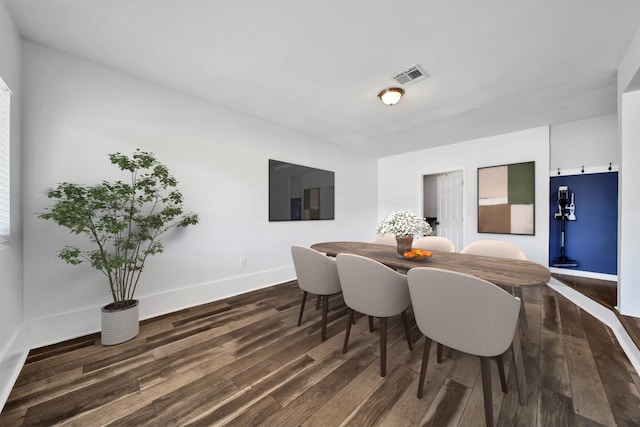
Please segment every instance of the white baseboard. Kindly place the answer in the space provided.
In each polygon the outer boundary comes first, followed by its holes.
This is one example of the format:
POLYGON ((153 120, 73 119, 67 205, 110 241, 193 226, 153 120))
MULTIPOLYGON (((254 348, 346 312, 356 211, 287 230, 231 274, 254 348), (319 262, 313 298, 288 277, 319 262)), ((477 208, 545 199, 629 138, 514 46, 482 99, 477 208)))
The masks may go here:
POLYGON ((580 277, 590 278, 608 281, 618 282, 618 277, 619 276, 615 275, 593 272, 576 270, 572 269, 566 269, 560 268, 552 267, 549 269, 551 273, 580 277))
POLYGON ((1 350, 0 357, 0 412, 5 404, 26 360, 29 350, 24 344, 24 328, 20 327, 14 334, 1 350))
POLYGON ((613 311, 598 303, 583 294, 553 278, 551 278, 548 285, 557 292, 561 294, 587 312, 609 327, 614 333, 621 347, 629 359, 636 371, 640 373, 640 351, 623 326, 613 311))
MULTIPOLYGON (((144 320, 184 309, 248 292, 292 280, 296 277, 293 265, 276 269, 246 275, 227 278, 217 281, 190 286, 161 293, 136 296, 140 303, 140 319, 144 320)), ((53 344, 90 334, 99 332, 101 327, 101 305, 71 312, 57 314, 52 316, 29 320, 26 325, 27 347, 31 349, 53 344)))
MULTIPOLYGON (((39 319, 34 319, 18 330, 11 341, 2 349, 5 353, 0 354, 0 410, 2 409, 23 366, 30 349, 63 341, 99 331, 100 325, 99 307, 96 307, 39 319)), ((148 296, 141 297, 141 319, 153 317, 197 305, 221 299, 292 280, 296 277, 292 266, 265 272, 237 277, 148 296)), ((635 369, 640 373, 640 351, 632 340, 613 312, 582 294, 552 277, 547 285, 610 327, 635 369)))
MULTIPOLYGON (((12 340, 0 349, 0 409, 1 411, 26 360, 29 350, 98 332, 101 326, 101 305, 26 321, 14 335, 12 340)), ((295 279, 295 269, 291 266, 255 273, 187 287, 157 294, 139 296, 141 320, 158 316, 267 287, 295 279)))
POLYGON ((290 266, 246 275, 238 276, 204 284, 197 285, 161 293, 140 297, 140 315, 141 319, 151 318, 195 306, 241 294, 293 280, 296 278, 294 267, 290 266))

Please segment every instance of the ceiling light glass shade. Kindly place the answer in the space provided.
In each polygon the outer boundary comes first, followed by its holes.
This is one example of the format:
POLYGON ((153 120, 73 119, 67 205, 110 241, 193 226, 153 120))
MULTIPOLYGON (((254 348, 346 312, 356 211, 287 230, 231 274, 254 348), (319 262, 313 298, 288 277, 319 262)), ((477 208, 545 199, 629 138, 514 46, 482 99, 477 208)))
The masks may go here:
POLYGON ((389 105, 394 105, 400 100, 404 93, 404 90, 400 88, 389 88, 379 92, 378 96, 384 104, 389 105))

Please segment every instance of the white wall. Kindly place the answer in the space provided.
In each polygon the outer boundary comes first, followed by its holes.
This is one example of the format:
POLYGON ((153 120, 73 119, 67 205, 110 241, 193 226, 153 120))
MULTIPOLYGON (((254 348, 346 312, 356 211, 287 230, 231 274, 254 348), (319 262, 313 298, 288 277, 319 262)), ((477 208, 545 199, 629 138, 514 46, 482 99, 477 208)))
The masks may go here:
POLYGON ((640 91, 636 91, 623 94, 621 116, 622 114, 621 133, 622 144, 621 151, 623 175, 620 180, 620 204, 619 237, 619 261, 618 308, 622 314, 631 316, 640 317, 640 264, 637 257, 640 253, 640 223, 639 219, 640 205, 640 170, 636 164, 640 159, 640 146, 638 142, 640 135, 640 91))
POLYGON ((640 130, 638 118, 640 114, 640 95, 637 91, 640 87, 640 27, 631 42, 627 51, 618 68, 619 149, 620 157, 619 192, 620 197, 619 210, 618 308, 621 314, 640 317, 640 264, 637 259, 640 254, 640 227, 637 222, 640 209, 640 170, 637 165, 640 158, 640 148, 637 143, 640 136, 640 130))
POLYGON ((22 349, 17 339, 22 326, 23 316, 22 277, 22 215, 20 143, 21 111, 21 40, 4 2, 0 0, 0 75, 14 94, 11 99, 11 165, 11 201, 11 236, 8 244, 0 244, 0 408, 1 408, 18 373, 23 359, 22 349))
POLYGON ((638 72, 640 69, 640 27, 639 27, 633 37, 618 67, 617 72, 618 109, 620 113, 621 94, 627 91, 635 91, 640 89, 640 75, 638 72))
POLYGON ((284 128, 243 115, 111 69, 29 42, 24 42, 25 121, 24 158, 30 172, 25 178, 25 257, 24 296, 29 333, 33 343, 40 345, 99 330, 99 307, 109 302, 108 288, 102 275, 86 266, 69 266, 56 257, 57 250, 74 240, 65 229, 35 217, 47 203, 42 191, 62 180, 90 183, 115 176, 106 154, 117 151, 131 154, 137 147, 155 153, 178 179, 187 209, 200 214, 201 224, 180 231, 165 240, 165 253, 149 260, 137 294, 141 301, 141 317, 145 318, 295 278, 289 249, 292 244, 308 245, 319 241, 369 239, 376 227, 377 160, 359 156, 284 128), (335 171, 336 217, 334 221, 268 222, 268 158, 335 171), (246 267, 240 266, 243 258, 247 259, 246 267))
POLYGON ((569 170, 579 170, 584 166, 586 170, 599 167, 608 167, 609 163, 619 165, 618 136, 618 115, 614 114, 554 125, 550 125, 550 172, 560 169, 562 174, 569 170))
POLYGON ((549 201, 548 194, 549 176, 549 134, 548 127, 538 128, 423 150, 379 159, 378 166, 378 215, 379 220, 395 209, 409 209, 415 212, 422 212, 422 176, 457 170, 463 170, 464 190, 463 245, 482 239, 493 239, 510 241, 522 247, 530 260, 548 266, 548 240, 549 228, 548 217, 549 201), (535 236, 526 236, 477 233, 477 168, 482 167, 522 162, 535 161, 536 187, 535 228, 535 236))

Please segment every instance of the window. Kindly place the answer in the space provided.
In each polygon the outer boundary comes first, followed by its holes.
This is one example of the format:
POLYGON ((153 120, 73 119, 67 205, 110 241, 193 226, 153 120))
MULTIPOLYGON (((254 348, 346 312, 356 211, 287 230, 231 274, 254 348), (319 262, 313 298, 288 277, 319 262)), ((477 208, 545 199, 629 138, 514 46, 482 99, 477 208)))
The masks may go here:
POLYGON ((4 81, 0 77, 0 243, 7 241, 10 233, 10 162, 9 158, 10 152, 10 99, 11 93, 4 81))

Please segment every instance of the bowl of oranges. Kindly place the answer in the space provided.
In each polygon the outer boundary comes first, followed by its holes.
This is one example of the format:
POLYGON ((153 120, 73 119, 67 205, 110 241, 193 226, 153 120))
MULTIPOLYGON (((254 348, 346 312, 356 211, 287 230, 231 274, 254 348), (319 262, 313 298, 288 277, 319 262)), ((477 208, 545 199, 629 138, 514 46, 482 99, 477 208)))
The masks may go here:
POLYGON ((411 260, 420 261, 426 260, 431 257, 432 257, 432 252, 428 250, 420 249, 413 249, 411 250, 403 253, 404 258, 407 259, 411 260))

